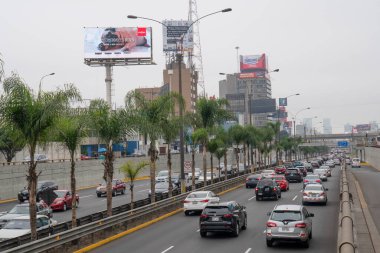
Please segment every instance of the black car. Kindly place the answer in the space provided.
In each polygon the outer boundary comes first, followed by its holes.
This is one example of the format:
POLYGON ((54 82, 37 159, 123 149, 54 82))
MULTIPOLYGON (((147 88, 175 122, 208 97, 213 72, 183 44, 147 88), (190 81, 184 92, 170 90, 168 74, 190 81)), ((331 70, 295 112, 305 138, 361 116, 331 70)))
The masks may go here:
POLYGON ((257 183, 261 180, 262 176, 263 175, 257 174, 253 175, 251 175, 246 178, 246 188, 252 188, 256 187, 257 183))
MULTIPOLYGON (((51 204, 55 197, 54 194, 54 190, 58 190, 58 186, 55 182, 51 181, 40 181, 37 183, 36 200, 39 201, 43 199, 48 205, 51 204)), ((18 199, 20 203, 24 202, 25 200, 29 200, 29 193, 27 187, 23 187, 25 188, 19 192, 18 195, 18 199)))
POLYGON ((290 168, 285 172, 285 176, 288 181, 291 182, 291 181, 302 182, 303 178, 302 175, 303 173, 299 170, 301 169, 295 168, 290 168))
POLYGON ((223 202, 217 203, 213 202, 208 204, 204 209, 200 217, 199 225, 200 229, 200 233, 201 237, 206 237, 208 232, 228 232, 233 234, 233 236, 237 237, 241 230, 245 230, 247 227, 247 217, 246 208, 233 200, 228 202, 223 202))
MULTIPOLYGON (((169 191, 169 184, 170 183, 166 182, 155 183, 155 193, 156 195, 168 193, 169 191)), ((172 182, 173 191, 179 188, 177 184, 173 183, 172 182)), ((148 197, 150 198, 151 196, 151 192, 149 189, 148 197)))
POLYGON ((262 200, 264 198, 273 198, 277 201, 280 197, 281 199, 281 189, 280 187, 275 180, 269 179, 263 179, 259 181, 255 189, 256 197, 256 201, 262 200))

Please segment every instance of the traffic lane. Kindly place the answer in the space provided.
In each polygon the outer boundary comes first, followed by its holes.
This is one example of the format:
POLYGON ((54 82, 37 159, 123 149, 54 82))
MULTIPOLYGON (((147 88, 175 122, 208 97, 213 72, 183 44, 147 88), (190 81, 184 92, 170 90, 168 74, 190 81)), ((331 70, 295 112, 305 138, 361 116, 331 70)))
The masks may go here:
POLYGON ((367 166, 362 165, 361 168, 350 168, 350 170, 355 176, 358 181, 363 192, 366 203, 376 226, 379 232, 380 230, 380 205, 379 190, 377 186, 380 184, 380 172, 374 168, 367 166))
MULTIPOLYGON (((168 252, 246 252, 251 248, 256 252, 267 252, 264 232, 266 222, 268 218, 266 213, 272 210, 276 204, 289 204, 301 202, 302 187, 301 183, 291 183, 289 192, 282 192, 282 198, 278 201, 267 200, 257 202, 254 197, 254 190, 241 188, 225 195, 220 198, 223 200, 236 200, 247 207, 248 221, 248 229, 241 232, 237 239, 226 234, 219 234, 211 235, 207 238, 201 238, 199 234, 199 216, 191 216, 187 217, 182 213, 175 215, 148 227, 105 245, 92 252, 125 252, 126 247, 136 252, 163 252, 168 249, 168 252)), ((321 224, 319 229, 317 225, 314 231, 314 238, 310 250, 313 252, 319 252, 322 244, 325 252, 333 252, 336 248, 336 237, 337 231, 336 227, 327 233, 324 230, 332 224, 337 224, 338 203, 336 203, 339 192, 339 186, 333 187, 339 184, 338 171, 333 171, 333 177, 326 183, 327 187, 331 187, 330 195, 336 195, 329 197, 329 204, 325 207, 309 207, 310 210, 315 213, 314 223, 321 224), (323 213, 336 212, 336 215, 328 215, 328 217, 322 217, 321 210, 329 208, 323 213), (317 234, 321 234, 326 233, 323 237, 317 234)), ((285 246, 289 252, 300 249, 300 247, 292 246, 285 246)), ((272 250, 277 250, 280 248, 273 248, 272 250)))

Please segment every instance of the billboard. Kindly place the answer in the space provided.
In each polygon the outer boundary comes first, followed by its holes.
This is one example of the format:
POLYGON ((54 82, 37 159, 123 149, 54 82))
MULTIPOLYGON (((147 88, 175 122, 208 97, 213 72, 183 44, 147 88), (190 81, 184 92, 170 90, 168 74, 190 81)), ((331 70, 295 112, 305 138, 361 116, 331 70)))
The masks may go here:
POLYGON ((369 124, 357 124, 355 128, 358 133, 362 133, 367 132, 371 130, 371 125, 369 124))
POLYGON ((193 22, 185 20, 165 20, 161 23, 163 23, 163 51, 167 52, 172 51, 177 51, 177 44, 180 40, 184 34, 183 43, 183 50, 187 51, 193 48, 193 31, 191 26, 189 29, 189 25, 193 22))
POLYGON ((253 72, 243 73, 239 73, 239 79, 247 79, 258 78, 262 78, 266 77, 266 73, 264 71, 260 71, 258 72, 253 72))
POLYGON ((279 106, 287 106, 287 98, 279 98, 279 106))
POLYGON ((149 27, 102 27, 84 27, 84 59, 140 59, 142 58, 147 59, 152 59, 152 29, 149 27))
POLYGON ((255 99, 250 101, 251 103, 251 108, 250 108, 252 113, 265 113, 276 112, 276 100, 274 99, 255 99))
POLYGON ((260 54, 262 55, 241 55, 240 58, 240 72, 243 73, 253 72, 262 71, 265 73, 267 69, 266 57, 265 54, 260 54))

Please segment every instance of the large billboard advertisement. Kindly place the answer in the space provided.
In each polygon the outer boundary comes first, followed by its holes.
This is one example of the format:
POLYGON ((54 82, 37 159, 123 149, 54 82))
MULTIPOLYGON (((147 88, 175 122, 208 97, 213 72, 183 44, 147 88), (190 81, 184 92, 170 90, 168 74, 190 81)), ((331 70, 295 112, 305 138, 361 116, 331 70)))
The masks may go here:
POLYGON ((142 59, 140 58, 148 59, 152 59, 152 31, 150 27, 106 27, 84 27, 84 59, 142 59))
POLYGON ((267 69, 267 65, 265 53, 260 55, 241 55, 240 58, 240 72, 243 73, 254 72, 261 71, 265 72, 267 69))
POLYGON ((192 27, 189 28, 191 21, 183 20, 165 20, 161 23, 163 23, 163 51, 167 52, 170 51, 175 51, 179 50, 180 42, 182 35, 183 37, 183 50, 187 51, 193 48, 193 32, 192 27))
POLYGON ((254 113, 271 113, 276 112, 276 99, 253 99, 255 100, 251 100, 251 112, 254 113))
POLYGON ((360 133, 362 133, 367 132, 371 130, 371 125, 369 124, 358 124, 357 126, 356 124, 356 128, 355 126, 357 132, 360 133))

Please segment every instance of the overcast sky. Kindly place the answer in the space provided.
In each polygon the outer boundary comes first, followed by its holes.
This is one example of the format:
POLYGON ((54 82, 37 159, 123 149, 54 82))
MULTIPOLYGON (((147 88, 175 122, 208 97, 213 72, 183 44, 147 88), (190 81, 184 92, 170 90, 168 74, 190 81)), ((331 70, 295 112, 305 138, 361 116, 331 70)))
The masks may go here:
MULTIPOLYGON (((218 96, 218 81, 223 78, 218 72, 233 73, 237 71, 236 52, 235 47, 240 46, 239 54, 257 54, 266 53, 269 58, 269 69, 279 68, 280 72, 271 74, 273 97, 282 97, 297 93, 302 95, 288 99, 288 109, 290 117, 302 108, 311 107, 312 109, 300 113, 297 118, 319 117, 313 121, 315 125, 324 118, 331 118, 334 132, 342 132, 344 123, 364 124, 374 120, 380 123, 380 0, 320 0, 316 1, 302 0, 242 0, 226 1, 198 0, 198 15, 202 16, 209 13, 226 8, 232 8, 232 12, 211 16, 200 22, 200 32, 206 93, 218 96)), ((83 27, 133 26, 151 26, 153 30, 153 57, 157 65, 145 66, 114 67, 114 86, 115 90, 113 100, 119 106, 123 105, 123 100, 126 93, 134 88, 157 86, 162 85, 162 71, 166 62, 162 49, 162 26, 152 21, 127 19, 127 15, 131 14, 160 20, 169 19, 187 19, 189 7, 188 0, 103 1, 91 0, 76 0, 56 1, 40 0, 24 1, 2 1, 0 16, 0 52, 5 62, 6 75, 15 70, 33 89, 37 89, 41 76, 53 72, 57 73, 44 79, 43 89, 52 90, 66 83, 74 83, 80 90, 84 98, 105 98, 105 69, 101 67, 89 67, 83 63, 83 27)))

